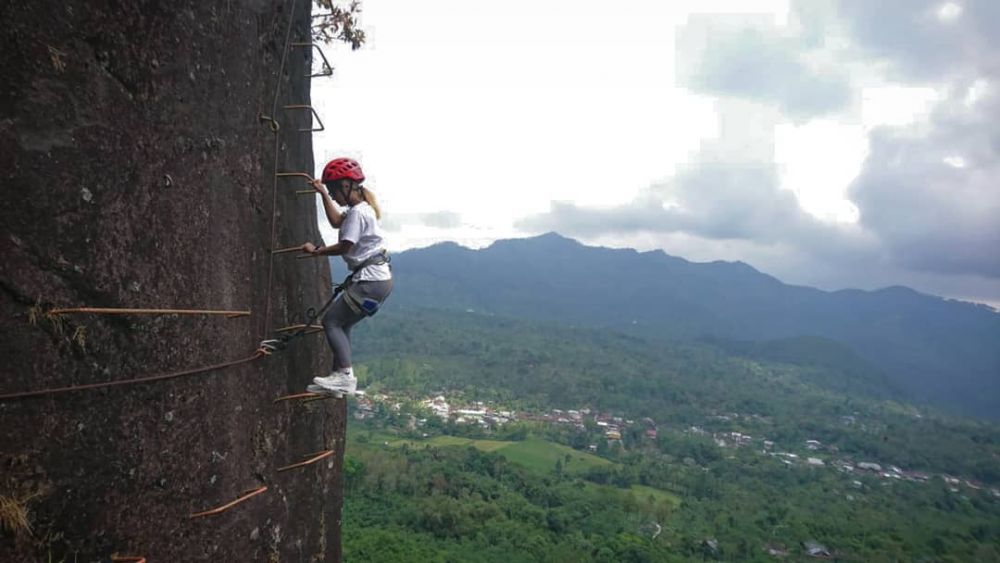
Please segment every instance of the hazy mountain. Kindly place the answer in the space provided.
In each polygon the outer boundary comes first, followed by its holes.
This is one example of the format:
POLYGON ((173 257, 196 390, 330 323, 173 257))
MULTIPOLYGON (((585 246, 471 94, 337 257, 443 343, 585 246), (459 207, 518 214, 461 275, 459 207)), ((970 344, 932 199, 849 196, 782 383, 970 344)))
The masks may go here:
MULTIPOLYGON (((841 343, 883 372, 893 386, 916 400, 931 402, 958 412, 992 418, 1000 417, 1000 315, 987 307, 925 295, 902 286, 873 291, 847 290, 829 292, 807 287, 787 285, 741 262, 695 263, 657 251, 640 253, 634 250, 588 247, 552 232, 538 237, 498 241, 487 248, 473 251, 450 242, 400 253, 392 258, 397 284, 392 300, 398 303, 482 312, 599 327, 656 338, 713 338, 717 340, 759 342, 817 336, 841 343)), ((788 342, 780 346, 745 348, 743 352, 789 355, 788 342)), ((836 355, 834 346, 824 348, 826 356, 836 355)))

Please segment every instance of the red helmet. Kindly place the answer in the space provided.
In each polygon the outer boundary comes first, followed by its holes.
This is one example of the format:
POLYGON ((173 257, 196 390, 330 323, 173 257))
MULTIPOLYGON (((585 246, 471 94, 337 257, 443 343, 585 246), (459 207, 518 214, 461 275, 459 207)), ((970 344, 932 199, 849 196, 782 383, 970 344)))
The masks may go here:
POLYGON ((336 158, 328 163, 323 170, 322 179, 323 183, 343 179, 348 179, 360 182, 364 180, 364 176, 360 164, 355 160, 348 158, 336 158))

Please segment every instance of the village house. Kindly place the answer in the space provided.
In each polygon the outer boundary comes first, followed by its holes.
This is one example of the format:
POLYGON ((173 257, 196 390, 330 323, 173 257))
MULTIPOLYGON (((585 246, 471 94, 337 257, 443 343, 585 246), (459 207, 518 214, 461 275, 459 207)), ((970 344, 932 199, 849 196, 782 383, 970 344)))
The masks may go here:
POLYGON ((882 466, 876 463, 864 462, 859 462, 856 466, 858 470, 873 471, 871 472, 882 473, 882 466))
POLYGON ((954 485, 958 485, 961 481, 957 478, 946 474, 942 474, 942 478, 947 484, 954 485))
POLYGON ((450 408, 444 396, 439 395, 437 397, 423 401, 423 405, 431 409, 434 414, 440 418, 447 420, 450 415, 450 408))
POLYGON ((831 556, 830 551, 823 545, 814 540, 807 540, 802 543, 805 552, 809 557, 826 558, 831 556))

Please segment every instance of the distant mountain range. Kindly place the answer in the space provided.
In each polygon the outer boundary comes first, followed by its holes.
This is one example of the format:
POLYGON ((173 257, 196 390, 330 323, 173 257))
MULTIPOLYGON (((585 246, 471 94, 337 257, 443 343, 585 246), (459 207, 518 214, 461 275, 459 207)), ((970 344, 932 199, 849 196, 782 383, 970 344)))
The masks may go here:
POLYGON ((487 248, 475 251, 450 242, 396 254, 392 261, 397 282, 392 301, 407 305, 478 312, 601 328, 656 339, 709 340, 734 353, 793 361, 820 357, 822 362, 843 360, 853 373, 866 374, 881 371, 888 384, 912 400, 934 404, 953 412, 994 419, 1000 418, 1000 315, 988 307, 926 295, 901 286, 872 291, 848 290, 829 292, 813 288, 788 285, 741 262, 694 263, 662 252, 588 247, 552 232, 539 237, 498 241, 487 248))

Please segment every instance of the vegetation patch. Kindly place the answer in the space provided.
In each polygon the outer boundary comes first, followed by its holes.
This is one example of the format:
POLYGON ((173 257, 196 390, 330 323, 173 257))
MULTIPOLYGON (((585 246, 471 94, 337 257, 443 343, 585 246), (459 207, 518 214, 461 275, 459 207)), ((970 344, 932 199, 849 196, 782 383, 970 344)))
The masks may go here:
POLYGON ((609 466, 615 465, 611 461, 589 454, 575 450, 567 446, 540 439, 532 438, 526 440, 512 443, 496 451, 513 462, 539 472, 553 471, 558 466, 562 472, 575 474, 583 473, 594 467, 609 466))
POLYGON ((17 497, 4 495, 0 495, 0 525, 6 530, 16 536, 23 536, 30 535, 32 531, 27 504, 35 495, 17 497))

